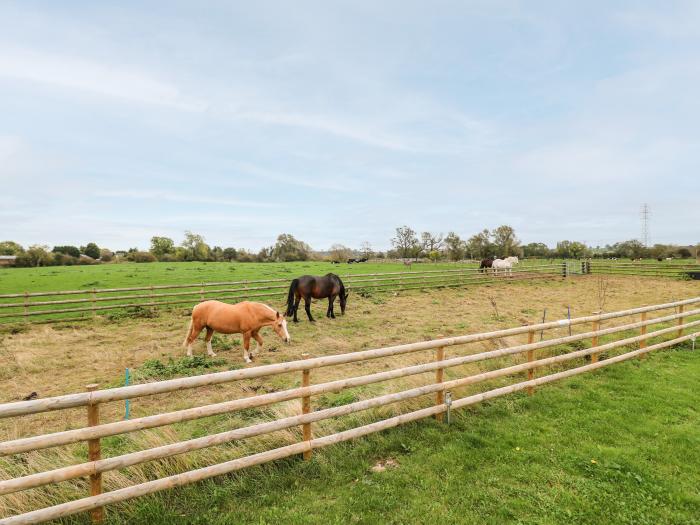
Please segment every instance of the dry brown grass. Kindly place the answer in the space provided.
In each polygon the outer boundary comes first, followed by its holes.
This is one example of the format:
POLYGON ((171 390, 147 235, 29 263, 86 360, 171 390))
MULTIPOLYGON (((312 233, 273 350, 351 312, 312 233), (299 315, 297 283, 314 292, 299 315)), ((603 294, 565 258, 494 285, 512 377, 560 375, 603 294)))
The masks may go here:
MULTIPOLYGON (((299 359, 304 352, 316 356, 342 353, 445 336, 479 332, 541 321, 544 307, 549 320, 565 318, 568 304, 573 317, 587 315, 599 309, 599 283, 593 275, 564 280, 488 285, 468 288, 379 294, 367 298, 351 295, 347 315, 334 320, 324 319, 325 303, 313 307, 319 322, 290 325, 293 344, 283 345, 270 330, 263 334, 266 348, 256 365, 299 359), (494 302, 499 314, 494 316, 494 302)), ((121 385, 125 368, 137 369, 146 359, 180 358, 185 352, 181 345, 189 320, 180 310, 167 312, 154 319, 123 320, 118 322, 99 320, 78 324, 32 326, 22 333, 0 335, 0 403, 17 400, 35 390, 42 397, 82 391, 87 383, 97 383, 104 388, 121 385)), ((231 414, 103 440, 103 452, 108 456, 151 447, 298 413, 299 402, 288 402, 247 414, 231 414)), ((228 459, 301 439, 297 428, 272 435, 160 461, 105 475, 106 489, 112 489, 228 459)), ((300 373, 132 400, 132 418, 251 395, 262 388, 267 391, 300 385, 300 373)), ((605 310, 611 311, 698 295, 699 287, 695 282, 625 276, 607 278, 605 310)), ((0 477, 6 478, 80 462, 86 460, 86 447, 82 444, 0 459, 0 477)), ((74 409, 0 422, 0 440, 85 426, 85 409, 74 409)), ((86 482, 77 481, 4 497, 0 505, 0 516, 85 496, 86 482)), ((314 383, 433 360, 433 352, 423 352, 404 356, 311 371, 314 383)), ((315 435, 322 435, 429 403, 429 399, 421 399, 314 425, 315 435)), ((431 382, 432 373, 353 390, 355 400, 431 382)), ((447 357, 522 343, 524 336, 447 349, 447 357)), ((446 379, 513 363, 513 358, 499 362, 479 363, 446 371, 446 379)), ((107 404, 101 408, 102 422, 115 421, 123 417, 123 402, 107 404)), ((241 347, 218 353, 228 363, 220 369, 242 365, 241 347)), ((455 393, 457 397, 486 388, 476 384, 455 393)), ((511 381, 504 378, 486 386, 501 385, 511 381)), ((333 400, 313 399, 315 405, 333 400)), ((201 339, 196 350, 204 351, 201 339)))

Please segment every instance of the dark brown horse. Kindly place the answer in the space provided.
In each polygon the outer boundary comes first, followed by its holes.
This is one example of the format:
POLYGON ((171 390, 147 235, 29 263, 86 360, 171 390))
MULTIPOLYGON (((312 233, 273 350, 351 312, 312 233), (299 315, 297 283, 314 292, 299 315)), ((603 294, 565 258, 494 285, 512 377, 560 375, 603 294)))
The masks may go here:
POLYGON ((492 268, 493 263, 494 259, 490 258, 487 258, 482 260, 480 265, 479 270, 483 272, 487 272, 488 269, 492 268))
POLYGON ((305 275, 293 280, 290 286, 288 296, 286 316, 293 316, 293 321, 298 323, 297 313, 300 301, 303 298, 305 302, 305 308, 309 321, 314 322, 310 309, 311 301, 312 298, 319 299, 328 298, 328 307, 326 316, 330 318, 335 318, 334 309, 334 302, 337 296, 340 300, 341 313, 344 314, 348 295, 340 278, 333 273, 329 273, 324 276, 317 276, 305 275))

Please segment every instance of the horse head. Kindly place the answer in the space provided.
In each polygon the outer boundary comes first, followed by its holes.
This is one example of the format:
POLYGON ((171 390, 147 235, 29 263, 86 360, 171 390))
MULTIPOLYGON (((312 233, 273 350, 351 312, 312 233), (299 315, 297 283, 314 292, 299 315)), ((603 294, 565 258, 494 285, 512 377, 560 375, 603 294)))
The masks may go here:
POLYGON ((287 328, 287 322, 283 315, 280 314, 280 312, 276 312, 276 318, 272 326, 275 332, 285 343, 291 343, 291 338, 287 328))
POLYGON ((345 289, 347 290, 343 291, 339 294, 339 298, 341 310, 341 314, 343 314, 344 315, 347 302, 347 298, 349 295, 349 289, 345 289))

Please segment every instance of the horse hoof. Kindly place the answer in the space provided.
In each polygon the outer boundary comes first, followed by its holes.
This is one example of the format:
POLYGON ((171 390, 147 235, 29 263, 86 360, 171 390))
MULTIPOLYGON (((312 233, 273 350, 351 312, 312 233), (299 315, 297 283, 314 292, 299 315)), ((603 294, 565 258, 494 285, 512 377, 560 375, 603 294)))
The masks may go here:
POLYGON ((210 357, 216 357, 217 354, 213 352, 206 354, 210 357))

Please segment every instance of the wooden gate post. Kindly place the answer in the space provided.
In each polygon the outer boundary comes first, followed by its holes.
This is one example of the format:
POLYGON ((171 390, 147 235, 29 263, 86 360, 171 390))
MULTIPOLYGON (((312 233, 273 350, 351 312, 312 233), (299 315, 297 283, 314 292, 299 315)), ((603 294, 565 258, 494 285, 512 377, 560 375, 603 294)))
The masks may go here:
MULTIPOLYGON (((99 403, 92 403, 92 396, 90 396, 90 400, 87 406, 87 412, 88 426, 94 426, 99 425, 99 403)), ((88 440, 88 461, 97 461, 101 459, 101 453, 100 438, 88 440)), ((102 473, 90 474, 90 495, 94 496, 102 494, 102 473)), ((98 507, 90 511, 92 523, 98 524, 103 522, 104 518, 104 507, 98 507)), ((88 393, 97 390, 98 384, 90 384, 85 386, 88 393)))
MULTIPOLYGON (((592 337, 591 348, 597 347, 599 342, 597 333, 592 337)), ((593 323, 593 331, 598 332, 600 329, 600 320, 594 320, 593 323)), ((595 363, 598 362, 598 353, 591 353, 591 363, 595 363)))
MULTIPOLYGON (((444 375, 444 368, 437 368, 436 371, 436 376, 435 380, 437 384, 443 383, 444 375)), ((435 401, 437 406, 444 404, 444 390, 438 390, 436 393, 436 399, 435 401)), ((445 356, 444 347, 438 347, 436 350, 436 361, 443 361, 445 356)), ((439 413, 434 416, 438 422, 443 422, 443 413, 439 413)))
MULTIPOLYGON (((679 329, 677 333, 677 337, 680 338, 683 334, 683 329, 682 327, 684 323, 684 317, 679 317, 678 322, 679 329)), ((679 308, 679 312, 681 315, 684 311, 684 305, 680 305, 679 308)))
MULTIPOLYGON (((304 423, 302 426, 303 440, 307 442, 311 441, 312 435, 311 423, 304 423)), ((310 396, 304 396, 301 398, 302 404, 302 414, 309 414, 311 411, 311 400, 310 396)), ((302 369, 302 387, 306 388, 310 386, 310 369, 302 369)), ((311 460, 312 452, 310 449, 303 452, 303 460, 311 460)), ((301 354, 304 359, 309 359, 309 354, 301 354)))
MULTIPOLYGON (((647 341, 646 339, 642 339, 639 343, 639 349, 644 349, 647 345, 647 341)), ((647 325, 645 325, 640 328, 640 335, 645 335, 647 332, 647 325)), ((641 322, 645 322, 647 319, 647 312, 642 312, 640 318, 641 322)), ((641 360, 642 359, 646 356, 646 354, 642 354, 639 356, 641 360)))
MULTIPOLYGON (((534 343, 535 333, 532 329, 528 333, 528 344, 534 343)), ((528 362, 534 361, 534 350, 527 350, 527 358, 528 362)), ((528 380, 531 380, 535 378, 535 372, 534 368, 528 368, 528 380)), ((534 395, 535 388, 531 386, 527 388, 528 395, 530 396, 534 395)))

